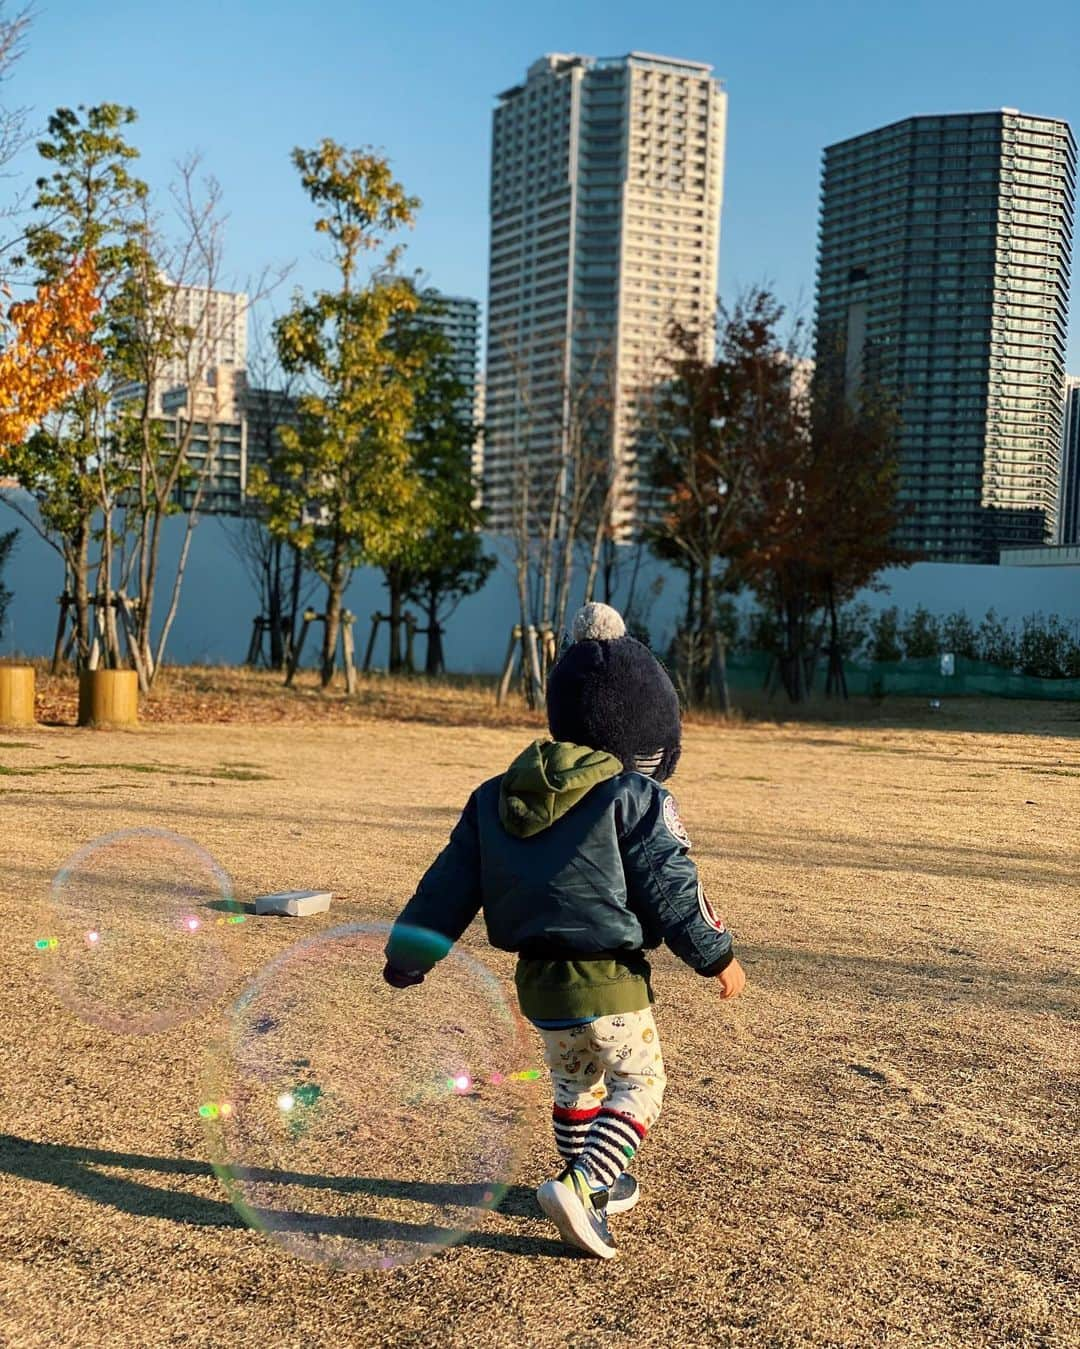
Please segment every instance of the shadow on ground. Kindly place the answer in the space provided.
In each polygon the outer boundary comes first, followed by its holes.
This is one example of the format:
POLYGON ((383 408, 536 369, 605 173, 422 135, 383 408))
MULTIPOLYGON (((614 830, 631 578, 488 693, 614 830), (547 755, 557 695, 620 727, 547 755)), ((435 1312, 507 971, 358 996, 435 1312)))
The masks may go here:
MULTIPOLYGON (((106 1173, 100 1167, 214 1181, 214 1169, 205 1162, 41 1142, 9 1134, 0 1134, 0 1172, 65 1189, 93 1202, 136 1216, 157 1218, 196 1227, 241 1227, 245 1226, 230 1202, 106 1173)), ((363 1215, 343 1215, 274 1210, 260 1215, 260 1231, 327 1235, 370 1243, 374 1249, 381 1243, 404 1242, 439 1249, 454 1243, 521 1257, 567 1257, 575 1254, 555 1240, 474 1230, 457 1241, 457 1229, 432 1223, 411 1223, 363 1215)), ((330 1191, 337 1195, 362 1194, 376 1199, 406 1201, 460 1208, 476 1207, 482 1200, 484 1187, 358 1176, 340 1177, 250 1168, 243 1173, 246 1181, 330 1191)), ((532 1190, 520 1185, 508 1186, 493 1210, 510 1218, 535 1219, 538 1215, 532 1190)))

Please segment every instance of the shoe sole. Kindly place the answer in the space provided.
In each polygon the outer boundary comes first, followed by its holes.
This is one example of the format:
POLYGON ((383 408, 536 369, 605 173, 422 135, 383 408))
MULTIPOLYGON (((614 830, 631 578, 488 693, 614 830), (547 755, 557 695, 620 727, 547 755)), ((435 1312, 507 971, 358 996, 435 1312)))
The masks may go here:
POLYGON ((548 1181, 537 1189, 537 1199, 544 1213, 556 1226, 565 1242, 602 1259, 612 1259, 618 1252, 598 1238, 592 1228, 581 1204, 567 1187, 558 1181, 548 1181))
POLYGON ((616 1216, 632 1209, 636 1206, 640 1198, 640 1190, 638 1187, 628 1198, 621 1200, 609 1198, 607 1212, 609 1216, 616 1216))

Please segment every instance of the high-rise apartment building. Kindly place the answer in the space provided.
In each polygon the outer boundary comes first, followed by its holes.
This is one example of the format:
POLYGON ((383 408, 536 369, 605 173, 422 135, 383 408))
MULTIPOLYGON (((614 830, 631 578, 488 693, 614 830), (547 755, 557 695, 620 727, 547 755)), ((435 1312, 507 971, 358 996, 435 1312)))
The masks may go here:
MULTIPOLYGON (((481 381, 479 377, 480 345, 480 301, 465 297, 446 295, 430 287, 422 293, 426 305, 422 311, 423 319, 443 335, 451 349, 449 359, 456 379, 463 387, 463 394, 457 409, 460 418, 479 427, 482 415, 478 402, 481 381)), ((479 474, 479 433, 473 469, 479 474)))
POLYGON ((1066 382, 1065 408, 1061 463, 1061 489, 1058 542, 1063 545, 1080 545, 1080 376, 1067 376, 1066 382))
POLYGON ((995 562, 1000 548, 1042 544, 1055 536, 1062 423, 1067 306, 1077 151, 1068 123, 1006 110, 979 114, 913 117, 832 146, 824 154, 818 269, 816 355, 820 370, 834 362, 851 390, 867 380, 898 399, 901 495, 906 512, 896 541, 913 554, 936 560, 995 562))
POLYGON ((227 365, 206 371, 199 385, 173 387, 162 394, 162 425, 166 441, 175 446, 185 441, 187 462, 192 473, 176 484, 175 501, 182 509, 189 510, 197 490, 202 513, 238 516, 252 512, 253 502, 248 493, 251 467, 265 466, 279 447, 279 427, 299 424, 297 398, 282 391, 250 385, 245 371, 227 365))
MULTIPOLYGON (((172 330, 190 335, 181 339, 183 354, 163 360, 155 378, 151 398, 153 411, 162 411, 162 397, 169 390, 209 381, 211 370, 245 370, 247 359, 247 316, 249 301, 247 294, 165 282, 166 292, 162 304, 162 319, 172 330)), ((114 396, 119 403, 142 396, 143 386, 134 382, 117 389, 114 396)))
POLYGON ((426 320, 444 336, 450 346, 450 360, 455 375, 465 391, 462 400, 462 414, 471 419, 475 417, 480 353, 480 301, 469 298, 444 294, 434 289, 423 291, 423 297, 429 307, 424 311, 426 320))
POLYGON ((601 437, 616 472, 611 517, 620 534, 631 531, 638 516, 639 490, 636 462, 641 396, 655 381, 673 317, 710 336, 715 308, 727 97, 707 65, 635 52, 612 60, 552 53, 530 65, 524 82, 500 94, 494 114, 491 171, 491 234, 484 458, 484 499, 492 529, 507 530, 515 519, 515 496, 526 473, 539 485, 558 480, 586 400, 603 406, 601 437))

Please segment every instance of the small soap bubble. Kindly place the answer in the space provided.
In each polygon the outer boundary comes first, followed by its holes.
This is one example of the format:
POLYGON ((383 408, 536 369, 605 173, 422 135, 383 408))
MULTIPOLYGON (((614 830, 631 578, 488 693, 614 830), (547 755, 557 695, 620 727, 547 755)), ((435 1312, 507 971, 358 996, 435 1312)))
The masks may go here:
POLYGON ((233 908, 231 881, 217 862, 197 843, 168 831, 150 828, 125 830, 92 841, 70 858, 56 875, 44 903, 45 935, 34 943, 43 958, 38 968, 61 1001, 82 1020, 118 1033, 149 1034, 166 1031, 201 1013, 225 991, 231 967, 229 944, 237 939, 216 928, 216 916, 233 908))
POLYGON ((402 968, 420 968, 443 956, 420 985, 397 991, 382 980, 389 926, 359 923, 320 933, 292 947, 263 968, 233 1002, 208 1053, 202 1101, 217 1103, 215 1113, 199 1112, 207 1129, 211 1159, 231 1201, 247 1223, 302 1260, 350 1270, 389 1270, 423 1259, 465 1239, 500 1201, 518 1169, 533 1106, 530 1094, 509 1085, 514 1072, 534 1048, 501 985, 478 959, 430 933, 397 930, 395 940, 402 968))

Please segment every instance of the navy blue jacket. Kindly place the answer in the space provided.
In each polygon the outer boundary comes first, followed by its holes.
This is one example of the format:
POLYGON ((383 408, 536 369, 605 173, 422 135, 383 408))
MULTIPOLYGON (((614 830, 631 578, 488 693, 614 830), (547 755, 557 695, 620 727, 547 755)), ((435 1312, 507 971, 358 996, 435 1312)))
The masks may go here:
MULTIPOLYGON (((475 789, 447 844, 423 878, 397 922, 430 930, 455 943, 482 908, 491 945, 531 960, 564 960, 627 956, 665 944, 690 967, 707 977, 720 973, 733 958, 731 936, 706 899, 672 795, 650 778, 635 772, 623 772, 591 788, 583 798, 542 831, 524 839, 507 831, 500 818, 501 775, 475 789)), ((414 949, 396 958, 393 936, 387 950, 392 964, 430 967, 435 957, 419 962, 414 949)))

